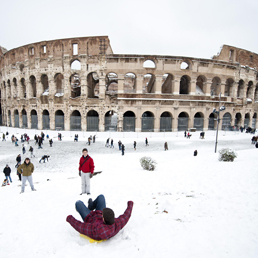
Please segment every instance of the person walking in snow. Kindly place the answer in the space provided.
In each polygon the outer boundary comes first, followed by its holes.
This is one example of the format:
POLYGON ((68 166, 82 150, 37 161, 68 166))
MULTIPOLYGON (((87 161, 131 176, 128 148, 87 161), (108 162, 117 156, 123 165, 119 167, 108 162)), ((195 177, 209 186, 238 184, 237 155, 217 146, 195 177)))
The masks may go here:
POLYGON ((114 148, 113 141, 113 139, 111 139, 111 143, 110 148, 114 148))
POLYGON ((99 195, 93 202, 91 198, 88 201, 88 207, 81 201, 77 201, 75 204, 75 208, 82 218, 83 222, 77 220, 71 215, 67 216, 66 220, 74 229, 80 233, 85 235, 95 240, 105 240, 110 238, 114 236, 126 225, 130 218, 133 206, 133 201, 127 201, 127 207, 124 213, 117 218, 116 218, 113 210, 109 208, 106 208, 106 203, 104 195, 99 195))
POLYGON ((90 180, 92 177, 94 170, 94 162, 92 158, 88 155, 88 151, 85 147, 82 151, 82 155, 83 154, 79 161, 79 175, 81 178, 81 184, 82 190, 81 195, 87 193, 89 196, 90 192, 90 180))
POLYGON ((23 146, 22 149, 23 154, 27 153, 26 152, 26 150, 24 144, 21 146, 23 146))
POLYGON ((105 147, 109 147, 109 139, 110 139, 109 137, 106 141, 106 143, 105 147))
POLYGON ((149 146, 147 137, 146 136, 145 142, 146 146, 149 146))
POLYGON ((118 144, 119 150, 121 150, 122 143, 119 139, 118 144))
POLYGON ((31 154, 31 158, 34 157, 36 156, 33 154, 33 148, 34 147, 30 146, 29 151, 31 154))
POLYGON ((95 136, 94 134, 93 139, 93 143, 95 143, 96 134, 95 136))
POLYGON ((165 151, 168 150, 168 146, 167 142, 165 142, 164 147, 165 151))
POLYGON ((53 141, 51 138, 49 141, 50 147, 52 147, 53 141))
POLYGON ((3 173, 4 173, 7 180, 7 184, 9 185, 9 183, 8 178, 12 184, 12 180, 10 175, 11 173, 11 169, 8 165, 7 163, 6 166, 3 171, 3 173))
POLYGON ((124 155, 125 147, 123 143, 121 147, 122 155, 124 155))
POLYGON ((5 134, 3 132, 2 141, 6 141, 5 136, 5 134))
POLYGON ((18 167, 18 171, 22 176, 22 182, 21 193, 24 193, 25 188, 25 184, 28 179, 32 192, 37 190, 34 188, 32 177, 32 173, 34 172, 34 165, 31 163, 29 158, 26 158, 23 164, 18 167))
POLYGON ((134 150, 136 150, 136 141, 134 141, 133 147, 134 145, 134 150))
POLYGON ((20 154, 16 157, 16 161, 17 163, 15 167, 15 168, 19 168, 18 167, 21 163, 21 154, 20 154))

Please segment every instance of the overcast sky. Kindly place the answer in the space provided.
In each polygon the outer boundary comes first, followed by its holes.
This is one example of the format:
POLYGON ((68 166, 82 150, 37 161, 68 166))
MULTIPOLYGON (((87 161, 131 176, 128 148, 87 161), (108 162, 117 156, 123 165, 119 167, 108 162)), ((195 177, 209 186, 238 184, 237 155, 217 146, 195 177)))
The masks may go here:
POLYGON ((258 39, 257 28, 258 0, 218 0, 214 1, 204 0, 147 0, 133 0, 129 1, 117 0, 47 0, 43 1, 31 0, 0 0, 1 7, 0 22, 0 45, 9 50, 30 43, 63 38, 108 35, 110 40, 113 52, 117 54, 143 54, 184 56, 206 58, 210 58, 219 51, 223 44, 231 45, 258 53, 258 39))

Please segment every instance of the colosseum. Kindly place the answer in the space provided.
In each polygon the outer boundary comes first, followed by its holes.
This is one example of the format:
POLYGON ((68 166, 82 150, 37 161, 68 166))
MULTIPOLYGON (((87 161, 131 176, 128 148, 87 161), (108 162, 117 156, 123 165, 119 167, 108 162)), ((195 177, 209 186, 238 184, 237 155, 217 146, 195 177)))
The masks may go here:
POLYGON ((232 130, 241 126, 257 128, 258 77, 257 73, 258 61, 258 55, 252 52, 224 44, 219 53, 208 59, 179 56, 141 55, 114 54, 108 36, 97 36, 62 39, 33 43, 10 50, 0 47, 0 68, 1 98, 0 112, 2 125, 13 127, 58 130, 105 131, 122 131, 149 132, 179 131, 191 129, 200 130, 214 130, 217 125, 217 113, 213 109, 219 110, 223 105, 226 109, 220 112, 219 129, 232 130))

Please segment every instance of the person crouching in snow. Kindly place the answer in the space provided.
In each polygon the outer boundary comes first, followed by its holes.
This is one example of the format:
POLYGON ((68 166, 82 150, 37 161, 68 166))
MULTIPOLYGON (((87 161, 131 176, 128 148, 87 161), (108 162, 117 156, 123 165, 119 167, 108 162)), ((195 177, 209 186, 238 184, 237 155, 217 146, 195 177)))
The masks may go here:
POLYGON ((7 185, 7 179, 4 179, 3 184, 2 182, 2 187, 7 185))
POLYGON ((45 163, 46 158, 48 162, 48 158, 51 157, 47 155, 43 155, 39 162, 40 164, 43 159, 44 163, 45 163))
POLYGON ((130 218, 133 206, 133 202, 129 200, 127 204, 127 208, 123 214, 116 218, 112 209, 106 207, 106 203, 104 195, 99 195, 93 202, 91 198, 88 201, 88 208, 82 201, 78 201, 74 204, 77 211, 81 216, 83 222, 77 220, 71 215, 67 216, 66 220, 74 229, 80 233, 89 237, 95 240, 105 240, 110 238, 114 236, 126 225, 130 218))

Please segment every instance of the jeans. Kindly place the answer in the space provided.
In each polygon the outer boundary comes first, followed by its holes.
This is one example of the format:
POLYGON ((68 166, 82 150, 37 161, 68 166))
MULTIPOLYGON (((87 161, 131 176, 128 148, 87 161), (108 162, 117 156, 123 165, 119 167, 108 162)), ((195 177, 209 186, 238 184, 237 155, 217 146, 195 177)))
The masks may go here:
POLYGON ((107 207, 106 206, 105 197, 103 195, 99 195, 94 201, 89 203, 88 207, 86 207, 84 203, 82 201, 78 201, 75 203, 75 207, 77 211, 81 216, 83 220, 84 221, 86 217, 92 210, 97 209, 95 210, 99 210, 103 211, 102 210, 107 207))
POLYGON ((12 180, 10 176, 10 175, 6 176, 5 176, 7 180, 7 184, 8 182, 9 184, 8 177, 9 179, 12 184, 12 180))
POLYGON ((25 186, 26 181, 28 180, 32 191, 33 190, 35 189, 33 184, 32 177, 33 176, 22 176, 22 184, 21 191, 24 192, 25 186))

